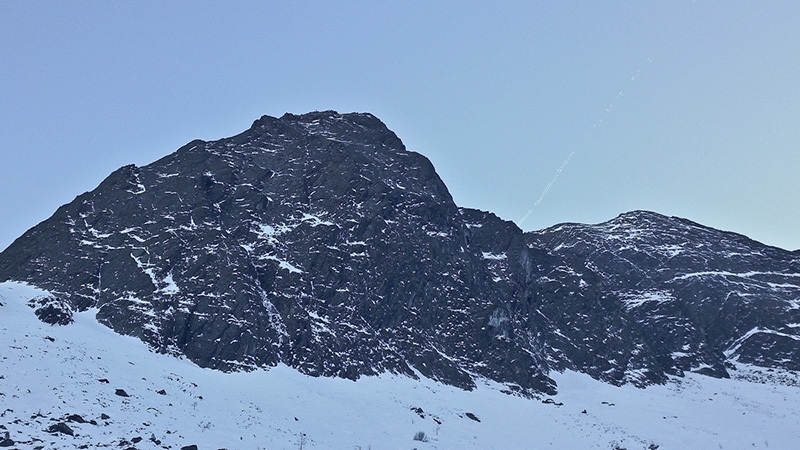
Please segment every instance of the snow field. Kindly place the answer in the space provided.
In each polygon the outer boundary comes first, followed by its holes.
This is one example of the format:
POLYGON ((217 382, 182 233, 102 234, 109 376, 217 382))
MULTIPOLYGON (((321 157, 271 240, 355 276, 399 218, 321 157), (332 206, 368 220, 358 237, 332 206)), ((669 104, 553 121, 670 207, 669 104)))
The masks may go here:
MULTIPOLYGON (((263 371, 227 374, 198 367, 188 361, 153 353, 138 339, 118 335, 95 321, 93 310, 75 314, 75 324, 54 327, 38 321, 26 301, 45 292, 20 283, 1 283, 0 292, 0 394, 0 440, 6 430, 18 448, 168 448, 177 449, 194 443, 200 449, 309 449, 603 449, 767 448, 784 449, 800 448, 800 388, 783 384, 717 379, 692 374, 668 384, 642 390, 630 386, 614 387, 574 372, 552 374, 561 392, 552 398, 528 399, 501 394, 502 385, 487 381, 471 393, 427 379, 416 380, 389 374, 352 380, 308 377, 284 365, 263 371), (50 426, 63 421, 74 431, 74 435, 46 432, 50 426), (66 417, 74 413, 97 424, 70 422, 66 417), (428 441, 413 440, 422 431, 428 441), (117 389, 124 390, 128 397, 117 395, 117 389)), ((797 380, 793 373, 776 373, 774 378, 797 380)), ((752 374, 753 368, 742 367, 739 373, 752 374)))

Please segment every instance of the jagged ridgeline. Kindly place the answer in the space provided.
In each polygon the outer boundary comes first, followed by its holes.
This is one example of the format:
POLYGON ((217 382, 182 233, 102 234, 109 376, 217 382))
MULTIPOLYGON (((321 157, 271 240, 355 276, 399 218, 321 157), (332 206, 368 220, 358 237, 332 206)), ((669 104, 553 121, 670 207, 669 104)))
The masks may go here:
POLYGON ((354 378, 386 372, 425 376, 471 390, 481 377, 504 383, 510 391, 526 394, 555 391, 549 370, 575 369, 612 383, 651 384, 688 371, 726 377, 738 362, 800 371, 800 254, 762 245, 743 236, 648 212, 632 212, 597 226, 566 224, 529 234, 487 212, 457 207, 427 158, 406 150, 398 137, 373 115, 325 112, 262 118, 240 135, 212 142, 194 141, 146 167, 126 166, 114 172, 94 190, 81 195, 15 241, 0 256, 0 280, 25 281, 53 293, 30 304, 42 321, 68 325, 72 311, 96 308, 98 320, 120 333, 139 337, 156 351, 185 356, 201 366, 228 371, 268 367, 282 362, 310 375, 354 378))

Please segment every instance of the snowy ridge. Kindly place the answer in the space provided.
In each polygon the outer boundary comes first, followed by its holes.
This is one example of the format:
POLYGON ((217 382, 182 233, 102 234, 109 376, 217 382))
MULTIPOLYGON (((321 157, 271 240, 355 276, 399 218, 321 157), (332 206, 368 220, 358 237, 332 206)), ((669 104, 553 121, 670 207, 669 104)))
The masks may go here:
POLYGON ((562 389, 558 395, 537 400, 502 394, 503 386, 483 380, 472 393, 430 380, 385 374, 352 381, 334 378, 311 378, 283 365, 264 371, 228 374, 198 367, 184 359, 151 353, 139 340, 121 336, 96 322, 93 310, 75 314, 74 324, 54 327, 37 320, 27 302, 29 298, 48 294, 20 283, 1 283, 0 288, 0 342, 3 358, 0 374, 1 425, 0 442, 6 430, 13 448, 153 448, 176 449, 195 444, 200 449, 293 449, 302 448, 443 449, 574 448, 596 449, 763 448, 792 448, 800 438, 800 391, 795 374, 778 371, 764 373, 743 365, 739 367, 753 382, 692 375, 644 390, 611 386, 572 371, 554 375, 562 389))
POLYGON ((536 264, 537 283, 542 289, 566 291, 561 308, 551 307, 542 311, 556 347, 548 358, 554 367, 573 368, 616 384, 620 380, 637 383, 664 382, 664 375, 680 375, 689 371, 723 377, 735 376, 735 368, 739 362, 770 368, 800 369, 800 334, 786 324, 797 322, 799 299, 800 254, 762 245, 743 236, 709 228, 686 220, 644 211, 634 211, 597 225, 563 224, 528 234, 528 247, 542 261, 536 264), (590 340, 589 350, 574 343, 590 340), (574 360, 583 360, 583 365, 574 365, 574 360), (563 313, 572 309, 583 314, 563 313))

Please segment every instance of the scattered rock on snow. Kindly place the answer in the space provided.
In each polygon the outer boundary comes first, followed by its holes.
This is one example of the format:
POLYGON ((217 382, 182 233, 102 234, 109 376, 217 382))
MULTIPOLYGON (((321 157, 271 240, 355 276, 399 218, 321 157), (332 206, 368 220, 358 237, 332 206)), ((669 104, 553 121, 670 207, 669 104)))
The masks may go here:
MULTIPOLYGON (((15 445, 15 441, 13 441, 10 437, 10 432, 6 431, 3 438, 0 438, 0 447, 10 447, 14 445, 15 445)), ((5 427, 2 428, 5 429, 5 427)))
POLYGON ((86 423, 86 420, 81 416, 77 414, 72 414, 65 417, 65 420, 68 422, 82 423, 86 423))
POLYGON ((74 436, 74 431, 66 423, 62 422, 57 423, 52 425, 46 429, 47 432, 54 434, 60 433, 72 436, 74 436))

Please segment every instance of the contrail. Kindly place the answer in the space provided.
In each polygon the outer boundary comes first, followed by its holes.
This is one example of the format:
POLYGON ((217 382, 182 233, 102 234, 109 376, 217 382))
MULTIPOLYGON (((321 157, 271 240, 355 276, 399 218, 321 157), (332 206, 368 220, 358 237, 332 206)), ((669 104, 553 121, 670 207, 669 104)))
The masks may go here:
MULTIPOLYGON (((604 122, 605 116, 609 114, 614 110, 616 102, 625 95, 623 91, 619 91, 615 98, 603 111, 600 115, 599 119, 595 121, 591 128, 584 136, 580 145, 571 152, 556 171, 552 179, 546 186, 541 194, 532 207, 522 219, 517 223, 520 227, 532 213, 534 209, 540 204, 547 194, 550 189, 568 164, 573 156, 581 149, 582 149, 595 130, 604 122)), ((635 83, 641 71, 641 67, 629 80, 631 84, 635 83)), ((647 62, 651 63, 653 59, 647 58, 647 62)))
MULTIPOLYGON (((584 137, 580 145, 570 153, 561 165, 556 171, 554 175, 532 207, 524 217, 520 220, 519 225, 521 225, 531 214, 534 208, 538 206, 544 198, 550 189, 577 151, 583 147, 585 143, 591 135, 604 121, 604 116, 611 113, 615 107, 615 103, 612 102, 606 107, 598 120, 596 120, 591 129, 584 137)), ((621 98, 624 94, 621 90, 617 95, 614 101, 615 102, 621 98)), ((630 79, 633 81, 635 76, 630 79)))
MULTIPOLYGON (((558 169, 551 180, 547 185, 539 197, 534 204, 534 208, 538 206, 541 202, 552 186, 561 173, 567 165, 572 157, 577 151, 577 149, 572 151, 558 169)), ((530 216, 533 211, 532 207, 520 221, 518 225, 522 225, 526 219, 530 216)))

